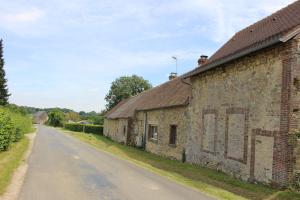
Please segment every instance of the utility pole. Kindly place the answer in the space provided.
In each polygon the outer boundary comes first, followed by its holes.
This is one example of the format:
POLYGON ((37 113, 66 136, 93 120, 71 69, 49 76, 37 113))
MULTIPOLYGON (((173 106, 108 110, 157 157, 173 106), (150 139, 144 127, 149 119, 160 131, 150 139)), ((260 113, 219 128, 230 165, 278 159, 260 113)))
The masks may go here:
POLYGON ((176 56, 172 56, 172 57, 175 61, 176 65, 176 73, 177 75, 178 62, 178 58, 176 56))

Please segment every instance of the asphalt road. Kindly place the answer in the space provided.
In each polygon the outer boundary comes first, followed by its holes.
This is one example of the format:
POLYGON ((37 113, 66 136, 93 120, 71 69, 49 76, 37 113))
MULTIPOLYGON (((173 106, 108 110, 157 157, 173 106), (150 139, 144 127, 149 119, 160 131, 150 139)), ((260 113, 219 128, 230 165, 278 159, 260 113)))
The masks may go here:
POLYGON ((38 133, 29 162, 29 167, 19 198, 21 200, 91 200, 95 199, 124 200, 184 200, 210 200, 211 198, 192 189, 181 185, 146 170, 126 161, 120 159, 107 153, 100 151, 76 139, 50 128, 40 125, 38 133))

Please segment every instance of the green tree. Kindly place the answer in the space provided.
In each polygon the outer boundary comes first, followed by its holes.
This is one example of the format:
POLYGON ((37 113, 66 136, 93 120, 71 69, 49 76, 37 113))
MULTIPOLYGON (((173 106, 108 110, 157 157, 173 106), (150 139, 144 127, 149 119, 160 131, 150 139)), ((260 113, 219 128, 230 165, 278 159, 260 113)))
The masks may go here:
POLYGON ((64 121, 64 117, 65 117, 63 112, 57 109, 53 109, 55 110, 51 110, 48 115, 49 119, 48 118, 48 123, 50 126, 59 127, 63 126, 64 121))
POLYGON ((10 95, 8 92, 7 83, 7 81, 5 77, 4 63, 3 48, 3 41, 1 38, 0 43, 0 105, 7 105, 8 103, 8 99, 10 95))
POLYGON ((106 96, 105 99, 107 103, 106 106, 107 110, 109 110, 119 103, 119 102, 132 96, 134 96, 142 92, 151 88, 152 86, 148 81, 136 75, 131 75, 133 76, 125 76, 118 78, 114 81, 112 82, 111 87, 109 92, 106 96))
POLYGON ((67 121, 72 120, 70 121, 77 122, 81 120, 79 119, 81 119, 79 114, 76 112, 71 111, 71 112, 66 113, 65 116, 65 120, 67 121))

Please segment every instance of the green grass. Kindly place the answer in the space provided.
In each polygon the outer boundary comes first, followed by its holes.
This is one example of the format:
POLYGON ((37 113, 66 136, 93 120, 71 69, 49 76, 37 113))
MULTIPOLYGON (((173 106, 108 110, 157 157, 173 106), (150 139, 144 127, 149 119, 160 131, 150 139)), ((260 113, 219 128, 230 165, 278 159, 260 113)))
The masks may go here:
POLYGON ((139 149, 119 144, 107 138, 102 136, 69 131, 61 129, 64 132, 77 138, 97 148, 110 153, 135 164, 152 171, 153 172, 178 182, 179 183, 190 186, 205 193, 218 198, 219 199, 255 199, 260 200, 264 199, 269 200, 293 200, 300 199, 300 194, 288 190, 282 191, 276 190, 260 184, 252 184, 241 181, 221 172, 198 166, 169 159, 149 153, 139 149))
POLYGON ((30 130, 24 134, 31 134, 36 132, 37 130, 38 129, 34 126, 32 126, 30 130))
POLYGON ((11 145, 9 151, 0 152, 0 196, 4 193, 11 180, 11 179, 16 168, 21 164, 22 160, 24 154, 28 148, 29 144, 29 139, 25 137, 18 142, 11 145))

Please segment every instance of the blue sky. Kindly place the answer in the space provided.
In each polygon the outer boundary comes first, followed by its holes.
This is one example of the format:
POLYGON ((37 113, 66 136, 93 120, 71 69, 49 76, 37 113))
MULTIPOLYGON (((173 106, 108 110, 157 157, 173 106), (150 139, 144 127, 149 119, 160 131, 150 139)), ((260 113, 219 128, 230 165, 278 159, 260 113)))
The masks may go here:
POLYGON ((175 70, 175 64, 171 57, 178 56, 178 73, 182 74, 196 67, 198 57, 202 54, 210 55, 214 52, 236 32, 294 1, 294 0, 173 0, 147 0, 46 0, 0 0, 0 37, 4 38, 6 67, 9 89, 11 93, 10 102, 22 105, 41 107, 65 107, 80 111, 99 111, 105 107, 104 98, 109 89, 111 81, 120 76, 136 74, 148 80, 155 86, 166 81, 169 73, 175 70))

